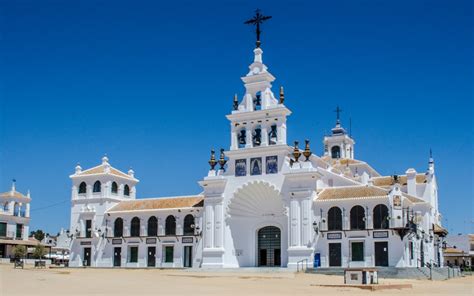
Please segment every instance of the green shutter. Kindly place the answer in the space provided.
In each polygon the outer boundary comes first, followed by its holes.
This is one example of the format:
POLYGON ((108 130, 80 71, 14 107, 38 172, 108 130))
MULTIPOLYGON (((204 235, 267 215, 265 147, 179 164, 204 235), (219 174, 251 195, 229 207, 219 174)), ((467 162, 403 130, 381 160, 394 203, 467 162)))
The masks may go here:
POLYGON ((352 261, 364 261, 364 243, 362 242, 354 242, 351 244, 352 248, 352 261))
POLYGON ((7 223, 0 223, 0 237, 6 237, 7 231, 7 223))

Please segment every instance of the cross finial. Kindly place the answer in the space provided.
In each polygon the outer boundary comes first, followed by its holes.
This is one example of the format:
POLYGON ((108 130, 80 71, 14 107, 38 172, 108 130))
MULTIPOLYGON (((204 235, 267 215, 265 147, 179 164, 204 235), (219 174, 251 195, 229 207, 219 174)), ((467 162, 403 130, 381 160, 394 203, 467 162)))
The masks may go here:
POLYGON ((246 21, 243 23, 246 24, 255 25, 256 27, 256 47, 259 48, 261 43, 260 38, 261 31, 260 29, 260 25, 265 21, 273 17, 269 16, 265 16, 261 14, 260 9, 258 9, 255 11, 255 15, 253 18, 246 21))
POLYGON ((342 111, 338 105, 336 109, 334 112, 336 112, 337 118, 336 116, 337 122, 338 125, 340 122, 340 114, 342 111))

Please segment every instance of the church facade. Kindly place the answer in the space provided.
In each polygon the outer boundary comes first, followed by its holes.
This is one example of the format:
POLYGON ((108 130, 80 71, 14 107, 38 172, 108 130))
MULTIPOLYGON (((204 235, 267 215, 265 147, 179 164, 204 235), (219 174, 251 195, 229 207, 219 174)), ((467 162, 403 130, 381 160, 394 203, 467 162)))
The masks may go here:
POLYGON ((442 238, 446 234, 441 225, 434 160, 430 157, 427 170, 419 173, 410 167, 402 176, 382 176, 368 164, 355 158, 355 142, 342 126, 338 116, 336 124, 331 133, 323 139, 324 154, 319 156, 311 152, 310 142, 287 144, 287 118, 292 112, 286 107, 283 89, 275 96, 271 86, 275 79, 263 62, 261 47, 254 49, 254 60, 242 80, 246 91, 242 98, 234 97, 233 112, 227 115, 230 125, 230 150, 211 153, 209 174, 199 181, 203 191, 198 195, 161 198, 136 198, 138 181, 131 170, 126 173, 112 167, 105 156, 99 166, 84 170, 79 165, 72 176, 71 215, 69 235, 72 239, 70 266, 115 267, 170 267, 225 268, 279 266, 293 268, 301 261, 323 267, 370 267, 374 266, 415 267, 431 264, 442 266, 442 238))

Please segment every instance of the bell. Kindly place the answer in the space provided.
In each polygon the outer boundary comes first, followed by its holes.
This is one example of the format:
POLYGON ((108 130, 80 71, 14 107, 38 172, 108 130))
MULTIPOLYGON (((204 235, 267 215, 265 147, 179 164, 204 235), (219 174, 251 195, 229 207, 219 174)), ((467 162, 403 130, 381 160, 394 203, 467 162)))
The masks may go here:
POLYGON ((269 134, 270 143, 271 145, 276 144, 277 140, 277 128, 275 125, 271 127, 271 130, 269 134))
POLYGON ((244 145, 246 144, 246 134, 245 130, 243 130, 240 132, 239 139, 239 144, 244 145))
POLYGON ((261 131, 260 129, 256 129, 255 132, 255 136, 254 134, 253 140, 254 144, 258 146, 261 144, 261 131))

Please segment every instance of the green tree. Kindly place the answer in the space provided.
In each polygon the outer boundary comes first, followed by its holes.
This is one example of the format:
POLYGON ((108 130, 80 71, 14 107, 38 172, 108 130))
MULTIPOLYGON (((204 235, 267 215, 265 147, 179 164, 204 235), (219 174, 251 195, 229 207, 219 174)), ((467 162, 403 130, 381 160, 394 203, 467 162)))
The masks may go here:
POLYGON ((43 245, 38 244, 35 248, 33 252, 33 257, 37 259, 40 259, 47 254, 46 249, 43 245))
POLYGON ((34 236, 34 238, 40 241, 45 237, 45 233, 41 230, 37 230, 35 231, 31 231, 30 236, 34 236))
POLYGON ((25 246, 21 245, 17 245, 13 247, 12 251, 15 258, 24 258, 26 256, 27 252, 27 250, 25 246))

